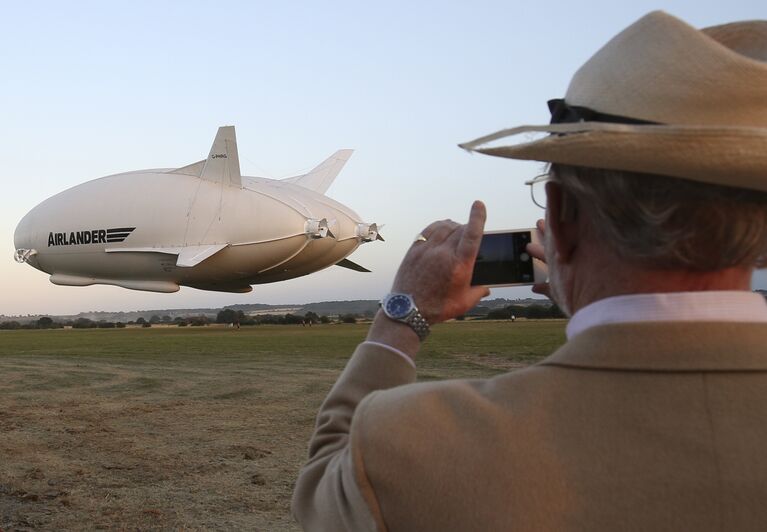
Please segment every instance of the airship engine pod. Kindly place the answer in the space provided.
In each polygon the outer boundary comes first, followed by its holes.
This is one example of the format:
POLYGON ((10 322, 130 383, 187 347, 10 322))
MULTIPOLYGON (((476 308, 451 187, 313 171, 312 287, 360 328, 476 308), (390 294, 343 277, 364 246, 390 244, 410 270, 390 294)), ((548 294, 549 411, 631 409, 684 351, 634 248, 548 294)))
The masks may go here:
POLYGON ((78 286, 105 284, 157 292, 175 292, 182 285, 200 289, 229 292, 250 292, 253 284, 269 283, 306 275, 335 264, 358 271, 369 271, 346 258, 363 243, 382 239, 376 224, 363 222, 353 210, 323 195, 353 153, 342 149, 305 175, 279 180, 241 176, 234 127, 220 127, 207 159, 177 169, 154 169, 118 174, 86 182, 53 196, 35 207, 20 222, 15 233, 15 259, 50 274, 52 284, 78 286))

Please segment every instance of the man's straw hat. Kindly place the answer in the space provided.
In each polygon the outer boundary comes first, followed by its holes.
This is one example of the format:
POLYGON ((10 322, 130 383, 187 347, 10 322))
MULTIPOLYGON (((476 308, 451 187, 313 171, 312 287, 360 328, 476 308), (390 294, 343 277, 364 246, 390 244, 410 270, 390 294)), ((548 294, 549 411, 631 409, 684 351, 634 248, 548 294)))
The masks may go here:
POLYGON ((552 121, 550 125, 522 126, 498 132, 461 145, 465 149, 496 156, 671 176, 709 183, 767 191, 767 21, 739 22, 698 30, 660 10, 646 15, 613 38, 576 72, 563 100, 551 100, 552 121), (487 146, 493 141, 530 132, 549 133, 543 139, 504 146, 487 146))

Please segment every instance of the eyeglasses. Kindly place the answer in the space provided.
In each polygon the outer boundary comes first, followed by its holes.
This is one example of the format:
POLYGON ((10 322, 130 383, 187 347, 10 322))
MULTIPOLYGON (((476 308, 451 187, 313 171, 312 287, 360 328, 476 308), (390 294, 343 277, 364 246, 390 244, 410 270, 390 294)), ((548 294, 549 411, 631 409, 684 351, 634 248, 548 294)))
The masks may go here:
POLYGON ((530 186, 531 198, 534 204, 542 209, 546 209, 546 197, 545 184, 550 178, 548 172, 537 176, 532 179, 525 182, 525 185, 530 186))

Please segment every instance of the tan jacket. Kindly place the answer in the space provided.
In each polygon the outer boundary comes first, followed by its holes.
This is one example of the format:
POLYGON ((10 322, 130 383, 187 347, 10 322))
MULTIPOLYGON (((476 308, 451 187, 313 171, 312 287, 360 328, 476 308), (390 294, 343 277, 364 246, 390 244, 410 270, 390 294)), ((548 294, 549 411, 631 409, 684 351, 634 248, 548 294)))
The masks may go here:
POLYGON ((398 356, 369 344, 359 347, 322 406, 310 448, 310 460, 300 473, 293 499, 293 511, 306 530, 474 531, 543 530, 767 530, 767 325, 735 323, 645 323, 601 326, 585 331, 536 366, 485 380, 460 380, 412 384, 416 371, 398 356))

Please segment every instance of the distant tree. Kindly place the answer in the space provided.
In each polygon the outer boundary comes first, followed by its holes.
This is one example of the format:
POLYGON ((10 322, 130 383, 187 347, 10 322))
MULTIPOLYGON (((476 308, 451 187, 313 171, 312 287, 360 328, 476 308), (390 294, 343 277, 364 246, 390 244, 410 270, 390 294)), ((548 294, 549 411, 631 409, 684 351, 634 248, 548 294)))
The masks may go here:
POLYGON ((125 328, 126 326, 126 324, 122 322, 116 322, 115 324, 116 328, 125 328))
POLYGON ((304 318, 307 322, 316 324, 320 322, 320 317, 314 312, 310 311, 306 313, 304 318))
POLYGON ((494 320, 503 319, 510 319, 511 313, 508 308, 497 308, 489 311, 485 319, 496 319, 494 320))
POLYGON ((77 329, 86 328, 94 328, 95 324, 92 320, 85 318, 77 318, 73 323, 72 327, 77 329))
POLYGON ((552 303, 549 310, 549 317, 554 318, 566 318, 566 316, 562 310, 558 307, 558 305, 552 303))
POLYGON ((7 330, 13 330, 18 329, 22 326, 19 322, 15 321, 3 321, 5 322, 0 322, 0 329, 7 330))
POLYGON ((204 316, 200 316, 192 317, 189 321, 190 325, 193 326, 204 326, 209 325, 210 321, 208 317, 203 315, 204 316))
POLYGON ((95 325, 99 328, 115 328, 115 326, 116 326, 114 322, 102 321, 100 321, 95 325))
MULTIPOLYGON (((229 308, 225 308, 218 312, 216 319, 216 323, 220 323, 225 324, 240 322, 238 312, 234 310, 229 308)), ((239 312, 242 313, 242 311, 239 312)))
POLYGON ((549 317, 549 310, 548 306, 540 305, 530 305, 527 310, 527 318, 534 319, 541 319, 549 317))
POLYGON ((178 324, 179 327, 186 327, 188 324, 188 322, 182 319, 182 320, 179 321, 178 324))
POLYGON ((352 314, 347 314, 340 316, 340 321, 343 323, 349 323, 353 324, 357 322, 357 321, 356 317, 352 314))
POLYGON ((288 313, 283 318, 282 324, 301 324, 304 320, 304 318, 300 316, 295 315, 288 313))
POLYGON ((277 316, 270 314, 264 314, 253 317, 256 324, 274 324, 279 323, 277 316))
POLYGON ((52 327, 54 324, 54 322, 52 318, 45 316, 37 320, 37 324, 39 328, 43 329, 47 329, 52 327))
MULTIPOLYGON (((151 328, 152 324, 150 322, 146 322, 145 320, 145 322, 141 324, 142 328, 151 328)), ((137 322, 138 324, 138 321, 137 322)))
POLYGON ((529 307, 527 307, 520 305, 510 305, 506 307, 509 310, 510 314, 516 317, 528 317, 528 311, 529 307))
POLYGON ((143 317, 139 317, 135 322, 137 324, 139 324, 143 326, 146 322, 146 321, 143 317))
POLYGON ((149 323, 154 324, 160 323, 161 322, 161 318, 160 317, 156 315, 152 315, 150 318, 149 323))
POLYGON ((172 318, 168 315, 164 315, 161 320, 162 320, 163 323, 168 323, 172 322, 172 318))
POLYGON ((321 315, 323 316, 320 316, 320 321, 322 324, 326 324, 331 323, 331 321, 329 317, 325 315, 321 315))
MULTIPOLYGON (((566 317, 559 307, 555 304, 535 304, 524 307, 520 307, 522 310, 515 312, 516 315, 526 317, 530 319, 566 318, 566 317)), ((517 307, 509 307, 513 309, 517 307)))
POLYGON ((284 324, 285 322, 284 316, 278 315, 266 314, 261 321, 261 323, 268 324, 284 324))

